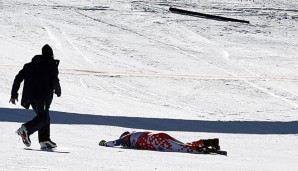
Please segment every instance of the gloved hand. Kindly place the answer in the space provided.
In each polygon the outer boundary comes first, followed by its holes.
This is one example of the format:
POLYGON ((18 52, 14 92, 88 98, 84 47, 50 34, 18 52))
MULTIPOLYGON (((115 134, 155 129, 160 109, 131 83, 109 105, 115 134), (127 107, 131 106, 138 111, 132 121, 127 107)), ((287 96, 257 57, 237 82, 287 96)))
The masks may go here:
POLYGON ((59 98, 61 95, 61 87, 59 83, 59 79, 57 77, 56 81, 53 81, 53 86, 54 92, 59 98))
POLYGON ((61 95, 62 94, 57 94, 57 97, 60 97, 61 95))
POLYGON ((9 102, 9 103, 16 104, 16 103, 14 102, 19 100, 16 98, 11 98, 9 102))
POLYGON ((62 96, 61 95, 61 90, 57 89, 59 90, 55 90, 55 92, 54 92, 57 96, 58 97, 62 96))
POLYGON ((106 146, 106 141, 105 140, 101 140, 99 143, 99 146, 106 146))

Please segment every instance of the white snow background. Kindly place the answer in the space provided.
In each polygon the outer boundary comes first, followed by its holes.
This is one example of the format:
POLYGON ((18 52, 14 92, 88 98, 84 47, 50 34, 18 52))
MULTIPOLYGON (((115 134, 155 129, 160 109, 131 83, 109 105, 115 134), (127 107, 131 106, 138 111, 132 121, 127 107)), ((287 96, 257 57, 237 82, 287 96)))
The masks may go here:
POLYGON ((279 170, 298 170, 298 9, 298 2, 294 0, 145 0, 138 1, 128 0, 86 0, 82 1, 70 0, 0 0, 0 166, 0 170, 188 170, 279 170), (33 56, 41 53, 41 48, 45 43, 53 47, 55 58, 61 60, 59 68, 62 93, 60 98, 55 97, 51 107, 51 139, 58 144, 57 152, 36 151, 39 147, 36 133, 31 136, 32 150, 27 150, 15 133, 22 123, 31 119, 34 115, 34 111, 22 109, 19 102, 15 105, 9 104, 11 88, 15 76, 25 63, 30 62, 33 56), (100 139, 113 140, 118 138, 121 133, 128 130, 144 130, 165 132, 184 142, 188 142, 200 139, 219 137, 222 150, 228 150, 228 156, 163 152, 103 147, 97 146, 100 139), (219 21, 172 13, 168 10, 170 6, 199 12, 251 21, 250 24, 219 21))

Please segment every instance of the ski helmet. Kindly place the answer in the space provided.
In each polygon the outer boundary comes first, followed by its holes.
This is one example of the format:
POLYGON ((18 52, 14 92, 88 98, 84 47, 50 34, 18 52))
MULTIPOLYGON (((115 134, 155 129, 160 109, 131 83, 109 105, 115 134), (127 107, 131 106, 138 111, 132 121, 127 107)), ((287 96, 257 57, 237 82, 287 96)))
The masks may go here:
POLYGON ((123 133, 122 133, 120 137, 121 141, 122 141, 121 144, 123 147, 131 147, 130 139, 130 135, 131 133, 127 131, 123 133))
POLYGON ((125 132, 121 134, 120 138, 121 138, 131 133, 129 131, 125 131, 125 132))

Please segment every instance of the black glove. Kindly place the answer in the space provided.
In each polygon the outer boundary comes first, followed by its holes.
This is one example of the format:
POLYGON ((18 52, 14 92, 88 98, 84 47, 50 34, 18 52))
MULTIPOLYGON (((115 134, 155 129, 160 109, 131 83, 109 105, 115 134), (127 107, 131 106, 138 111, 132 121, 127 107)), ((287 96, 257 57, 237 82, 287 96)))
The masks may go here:
POLYGON ((16 103, 17 100, 18 102, 18 98, 11 98, 9 102, 10 103, 11 103, 15 105, 16 103))
POLYGON ((54 92, 57 96, 58 97, 62 96, 61 95, 61 89, 56 89, 58 90, 54 90, 56 91, 54 92))
POLYGON ((106 146, 106 141, 105 140, 101 140, 99 143, 99 146, 106 146))

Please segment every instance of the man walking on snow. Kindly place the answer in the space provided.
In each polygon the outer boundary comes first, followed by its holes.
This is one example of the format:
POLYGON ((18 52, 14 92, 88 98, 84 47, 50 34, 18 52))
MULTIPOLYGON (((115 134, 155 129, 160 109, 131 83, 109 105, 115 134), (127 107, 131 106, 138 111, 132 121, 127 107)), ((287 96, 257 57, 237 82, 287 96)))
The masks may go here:
POLYGON ((22 94, 21 104, 24 108, 28 109, 31 105, 36 114, 36 115, 32 120, 25 123, 16 131, 21 137, 24 144, 28 147, 32 144, 31 143, 29 136, 38 130, 38 134, 39 142, 42 148, 54 148, 58 146, 50 140, 50 121, 49 110, 51 103, 53 99, 53 92, 59 97, 61 96, 61 89, 58 76, 59 72, 58 70, 59 60, 55 60, 54 57, 52 48, 47 44, 42 47, 42 55, 37 55, 32 58, 32 61, 24 65, 24 66, 15 77, 14 82, 12 87, 10 103, 14 104, 18 99, 18 92, 21 83, 24 79, 23 93, 22 94))

